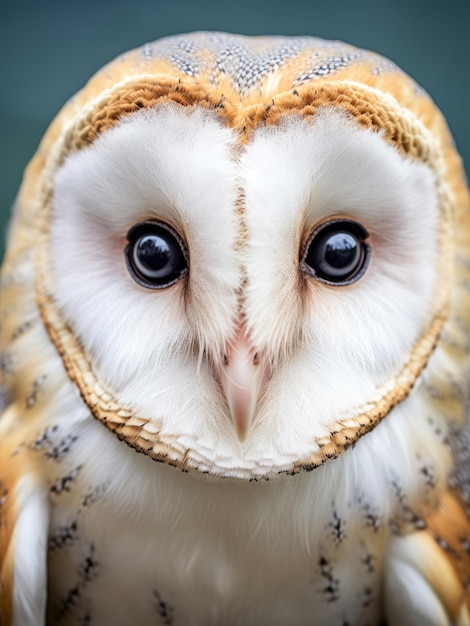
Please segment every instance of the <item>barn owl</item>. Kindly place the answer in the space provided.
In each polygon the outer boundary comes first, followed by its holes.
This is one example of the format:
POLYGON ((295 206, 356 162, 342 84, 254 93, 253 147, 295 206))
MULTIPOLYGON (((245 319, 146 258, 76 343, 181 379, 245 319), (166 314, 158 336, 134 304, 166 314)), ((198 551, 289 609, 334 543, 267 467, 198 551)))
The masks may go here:
POLYGON ((470 624, 470 433, 467 398, 470 369, 470 202, 461 164, 444 119, 424 91, 387 59, 339 42, 307 37, 248 37, 219 33, 197 33, 161 39, 123 55, 102 69, 58 114, 28 167, 14 209, 1 281, 0 558, 0 622, 2 626, 127 626, 131 625, 222 626, 437 626, 470 624))

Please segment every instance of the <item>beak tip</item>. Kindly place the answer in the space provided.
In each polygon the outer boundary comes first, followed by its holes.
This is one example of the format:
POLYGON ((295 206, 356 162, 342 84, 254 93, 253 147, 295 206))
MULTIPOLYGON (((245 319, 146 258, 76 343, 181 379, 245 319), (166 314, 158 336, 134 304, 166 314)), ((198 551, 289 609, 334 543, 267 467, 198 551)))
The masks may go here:
POLYGON ((239 442, 243 444, 246 440, 246 431, 237 431, 237 435, 239 442))
POLYGON ((229 402, 229 407, 234 427, 239 441, 242 443, 246 440, 248 432, 250 428, 252 413, 244 404, 238 404, 234 398, 230 397, 229 402))
POLYGON ((246 440, 249 428, 248 424, 243 424, 237 423, 235 424, 237 436, 240 443, 244 443, 246 440))

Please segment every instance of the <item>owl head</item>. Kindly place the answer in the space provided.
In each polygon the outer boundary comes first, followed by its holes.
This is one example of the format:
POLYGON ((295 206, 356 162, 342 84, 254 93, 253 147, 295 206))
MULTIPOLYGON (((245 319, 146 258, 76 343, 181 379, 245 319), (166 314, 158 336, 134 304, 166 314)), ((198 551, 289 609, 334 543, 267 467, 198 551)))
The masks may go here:
POLYGON ((461 315, 470 302, 465 286, 470 270, 464 251, 470 240, 468 197, 461 166, 443 118, 427 95, 393 64, 374 54, 344 44, 312 38, 246 37, 216 33, 198 33, 162 39, 122 56, 104 68, 62 110, 46 134, 26 174, 13 221, 5 267, 8 274, 23 258, 35 284, 20 296, 42 315, 41 345, 49 345, 92 415, 125 443, 157 461, 217 476, 256 479, 309 470, 335 458, 404 407, 437 361, 448 370, 466 360, 461 315))

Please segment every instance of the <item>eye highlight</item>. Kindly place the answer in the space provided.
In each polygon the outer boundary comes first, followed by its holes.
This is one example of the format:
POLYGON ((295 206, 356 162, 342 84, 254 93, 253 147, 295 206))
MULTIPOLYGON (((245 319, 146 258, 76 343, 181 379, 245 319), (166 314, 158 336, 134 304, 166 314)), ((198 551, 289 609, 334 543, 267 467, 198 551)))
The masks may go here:
POLYGON ((165 223, 149 220, 134 225, 127 234, 128 244, 124 250, 127 267, 130 275, 139 285, 151 289, 161 289, 171 286, 188 273, 189 262, 187 249, 178 233, 165 223))
POLYGON ((348 285, 356 281, 363 275, 367 268, 370 255, 370 246, 366 241, 368 234, 365 228, 360 224, 351 220, 335 219, 321 225, 313 234, 308 244, 303 258, 301 262, 301 269, 306 273, 316 279, 327 284, 338 286, 348 285))

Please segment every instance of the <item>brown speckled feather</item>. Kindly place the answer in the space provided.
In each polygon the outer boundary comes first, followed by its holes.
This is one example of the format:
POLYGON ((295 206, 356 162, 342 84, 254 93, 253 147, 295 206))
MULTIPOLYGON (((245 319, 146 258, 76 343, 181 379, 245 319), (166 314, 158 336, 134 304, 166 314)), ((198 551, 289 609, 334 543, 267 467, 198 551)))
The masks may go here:
POLYGON ((430 547, 430 551, 436 563, 436 573, 429 572, 430 581, 433 587, 440 591, 439 595, 446 599, 445 603, 448 608, 451 617, 456 623, 464 603, 470 615, 470 526, 469 519, 458 492, 449 491, 441 495, 438 506, 427 519, 427 530, 423 533, 434 541, 434 547, 430 547), (437 565, 440 561, 448 563, 453 571, 453 575, 437 570, 437 565))

